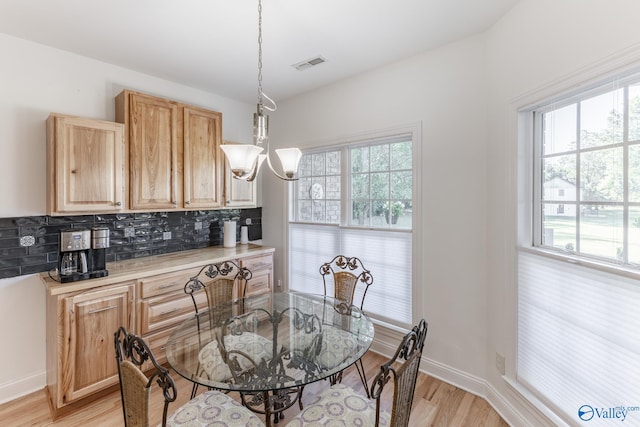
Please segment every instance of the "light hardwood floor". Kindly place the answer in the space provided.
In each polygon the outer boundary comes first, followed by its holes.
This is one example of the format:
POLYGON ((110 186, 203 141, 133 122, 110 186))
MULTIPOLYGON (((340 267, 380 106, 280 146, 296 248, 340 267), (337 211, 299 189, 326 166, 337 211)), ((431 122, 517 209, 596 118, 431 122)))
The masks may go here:
MULTIPOLYGON (((421 373, 418 378, 411 415, 410 427, 424 427, 428 426, 443 427, 499 427, 508 426, 485 400, 446 383, 421 373)), ((0 425, 5 426, 54 426, 85 427, 89 426, 110 427, 123 426, 119 389, 75 412, 53 421, 50 414, 44 391, 39 391, 19 399, 0 405, 0 425)), ((368 379, 371 380, 376 374, 380 365, 386 362, 386 358, 370 351, 363 360, 368 379)), ((171 404, 169 408, 170 412, 188 400, 191 388, 191 383, 174 374, 179 392, 177 401, 171 404)), ((311 401, 316 394, 328 387, 328 382, 322 381, 306 386, 303 397, 303 403, 311 401)), ((342 382, 358 390, 362 390, 362 385, 355 369, 351 367, 345 373, 342 382)), ((152 404, 155 409, 151 423, 153 427, 161 422, 161 396, 154 392, 152 404)), ((285 411, 285 420, 277 425, 284 426, 291 416, 298 412, 297 404, 285 411)), ((393 387, 388 385, 385 389, 387 404, 393 387)))

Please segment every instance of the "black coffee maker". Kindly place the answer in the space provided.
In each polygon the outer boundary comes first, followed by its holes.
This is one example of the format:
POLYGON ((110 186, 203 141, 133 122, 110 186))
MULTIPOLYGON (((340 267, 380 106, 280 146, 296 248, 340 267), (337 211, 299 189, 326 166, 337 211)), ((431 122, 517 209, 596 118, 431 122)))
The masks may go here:
POLYGON ((108 271, 106 268, 106 250, 110 245, 110 235, 108 227, 94 227, 91 231, 91 248, 89 254, 89 274, 91 278, 104 277, 108 276, 108 271))
POLYGON ((93 278, 104 277, 108 276, 108 271, 106 268, 106 250, 109 246, 109 229, 105 227, 95 227, 90 230, 84 229, 70 229, 62 230, 60 238, 59 269, 60 282, 64 283, 93 278))

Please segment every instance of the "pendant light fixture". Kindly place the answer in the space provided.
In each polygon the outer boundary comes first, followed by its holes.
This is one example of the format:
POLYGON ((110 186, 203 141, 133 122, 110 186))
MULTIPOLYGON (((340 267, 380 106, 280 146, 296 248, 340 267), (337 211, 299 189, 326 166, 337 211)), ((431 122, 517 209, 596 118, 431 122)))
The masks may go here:
POLYGON ((289 181, 296 180, 295 176, 302 153, 298 148, 275 149, 275 151, 279 158, 283 169, 283 174, 278 173, 274 168, 270 159, 269 144, 269 117, 264 110, 274 112, 277 108, 277 104, 262 91, 262 2, 258 0, 258 97, 257 110, 254 114, 253 127, 253 144, 238 144, 220 145, 227 158, 234 178, 250 181, 255 179, 265 159, 270 169, 278 178, 289 181))

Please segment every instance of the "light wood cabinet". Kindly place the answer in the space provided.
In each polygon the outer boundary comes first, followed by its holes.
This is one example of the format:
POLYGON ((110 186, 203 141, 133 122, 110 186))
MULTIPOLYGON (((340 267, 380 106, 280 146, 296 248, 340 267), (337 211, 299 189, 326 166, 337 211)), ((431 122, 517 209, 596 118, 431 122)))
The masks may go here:
POLYGON ((141 93, 125 90, 116 97, 116 121, 124 123, 129 156, 129 184, 130 192, 129 209, 134 210, 177 210, 217 208, 222 206, 222 162, 219 148, 222 132, 222 114, 216 112, 141 93))
MULTIPOLYGON (((247 182, 247 181, 233 178, 233 175, 228 162, 225 157, 223 160, 225 165, 225 206, 237 208, 242 207, 255 207, 257 204, 257 200, 256 181, 247 182)), ((231 142, 225 141, 224 144, 236 144, 235 142, 231 142)))
POLYGON ((124 125, 117 123, 52 113, 47 120, 47 215, 66 215, 72 213, 103 212, 116 212, 124 209, 124 125))
POLYGON ((127 282, 71 294, 64 294, 49 298, 47 333, 48 354, 47 359, 48 368, 47 379, 48 389, 54 408, 60 409, 110 386, 118 382, 117 366, 115 360, 113 334, 121 325, 131 329, 133 322, 134 282, 127 282), (54 313, 57 320, 52 322, 54 313), (53 339, 55 346, 50 344, 53 339))
MULTIPOLYGON (((248 268, 252 273, 252 278, 248 281, 246 290, 244 292, 245 296, 253 296, 273 291, 273 254, 271 253, 250 257, 240 259, 240 266, 248 268)), ((239 294, 238 297, 242 296, 243 290, 239 290, 239 294)))
MULTIPOLYGON (((69 283, 56 282, 44 272, 41 277, 46 287, 46 334, 47 391, 54 419, 101 396, 118 383, 114 349, 114 334, 121 325, 143 337, 161 363, 166 362, 165 347, 168 338, 177 325, 193 315, 195 310, 190 296, 184 293, 184 287, 189 278, 194 277, 207 264, 232 260, 251 269, 254 277, 249 281, 248 296, 271 291, 271 275, 274 249, 249 244, 237 246, 234 250, 222 247, 211 247, 204 249, 115 262, 107 265, 110 273, 107 277, 69 283)), ((196 302, 201 307, 207 307, 206 294, 202 292, 197 294, 196 302)))

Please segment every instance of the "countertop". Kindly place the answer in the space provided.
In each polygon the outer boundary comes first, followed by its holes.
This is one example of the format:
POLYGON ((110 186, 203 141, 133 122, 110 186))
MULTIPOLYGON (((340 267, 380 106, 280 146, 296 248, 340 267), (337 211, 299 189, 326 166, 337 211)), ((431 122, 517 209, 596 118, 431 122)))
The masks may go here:
POLYGON ((107 263, 107 268, 110 276, 67 283, 61 283, 51 278, 48 273, 42 273, 41 277, 49 295, 55 295, 80 291, 131 280, 135 280, 142 277, 172 272, 181 269, 193 268, 219 262, 275 252, 275 248, 252 244, 239 244, 232 248, 228 248, 221 246, 213 246, 201 249, 185 251, 107 263))

